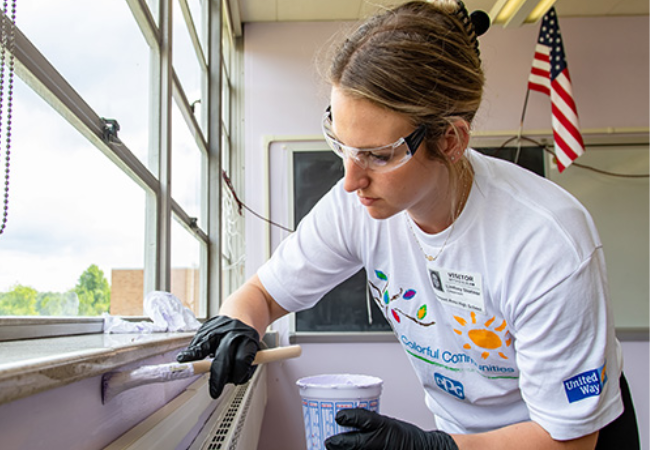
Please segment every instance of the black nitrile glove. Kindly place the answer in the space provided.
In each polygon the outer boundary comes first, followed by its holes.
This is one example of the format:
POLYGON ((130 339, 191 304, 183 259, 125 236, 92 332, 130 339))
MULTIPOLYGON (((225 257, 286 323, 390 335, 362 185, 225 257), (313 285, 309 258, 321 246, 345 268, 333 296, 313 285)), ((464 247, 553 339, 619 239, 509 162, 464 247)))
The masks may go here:
POLYGON ((441 431, 425 431, 411 424, 360 408, 340 410, 336 416, 336 422, 342 426, 356 428, 357 430, 343 433, 329 437, 325 442, 325 447, 330 450, 459 450, 451 436, 441 431))
POLYGON ((225 316, 216 316, 205 322, 196 333, 187 349, 180 352, 177 357, 177 362, 184 362, 200 360, 208 356, 214 357, 210 372, 210 396, 215 399, 220 396, 226 383, 243 384, 251 378, 256 368, 251 365, 260 347, 259 342, 259 334, 255 329, 238 320, 225 316))

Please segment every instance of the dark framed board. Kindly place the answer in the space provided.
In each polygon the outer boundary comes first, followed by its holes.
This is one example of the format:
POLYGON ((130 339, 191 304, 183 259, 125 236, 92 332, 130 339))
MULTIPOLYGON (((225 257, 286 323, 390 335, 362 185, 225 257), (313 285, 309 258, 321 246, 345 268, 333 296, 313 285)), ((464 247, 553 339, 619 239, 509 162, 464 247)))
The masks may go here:
MULTIPOLYGON (((347 332, 390 331, 390 327, 373 301, 368 299, 365 269, 360 271, 333 289, 314 308, 296 313, 295 332, 347 332)), ((293 151, 293 163, 294 228, 324 194, 328 192, 344 174, 342 160, 331 151, 293 151)))
MULTIPOLYGON (((314 308, 296 313, 295 324, 295 332, 388 332, 392 329, 368 294, 365 270, 361 270, 329 292, 314 308)), ((342 160, 331 151, 300 151, 294 150, 292 154, 293 182, 293 209, 294 227, 333 186, 344 174, 342 160)), ((512 161, 518 156, 518 164, 544 177, 544 159, 543 150, 538 147, 524 147, 519 151, 513 147, 504 148, 483 148, 478 150, 489 155, 512 161)))

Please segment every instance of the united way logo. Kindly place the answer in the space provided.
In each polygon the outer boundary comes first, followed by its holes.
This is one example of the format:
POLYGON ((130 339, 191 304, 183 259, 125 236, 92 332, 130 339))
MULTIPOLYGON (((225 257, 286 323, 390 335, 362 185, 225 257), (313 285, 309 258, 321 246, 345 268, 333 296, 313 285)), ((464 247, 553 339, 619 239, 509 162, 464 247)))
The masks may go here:
POLYGON ((444 376, 438 373, 434 373, 434 380, 436 384, 439 388, 453 396, 458 398, 462 400, 465 399, 464 388, 462 383, 444 376))
POLYGON ((564 387, 569 403, 571 403, 582 400, 588 397, 598 396, 600 395, 607 380, 606 364, 596 369, 587 371, 563 381, 564 387))

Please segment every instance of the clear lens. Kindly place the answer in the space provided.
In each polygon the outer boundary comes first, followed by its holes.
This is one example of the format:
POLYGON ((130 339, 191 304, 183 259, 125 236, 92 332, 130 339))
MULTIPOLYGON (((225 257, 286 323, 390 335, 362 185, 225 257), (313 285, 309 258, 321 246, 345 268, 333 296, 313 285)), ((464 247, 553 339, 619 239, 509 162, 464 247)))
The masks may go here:
POLYGON ((345 160, 351 158, 356 164, 362 168, 378 172, 384 172, 393 170, 401 166, 410 159, 411 153, 403 137, 393 144, 375 148, 363 149, 347 146, 339 142, 334 135, 330 118, 329 111, 327 111, 323 119, 323 133, 326 141, 332 150, 340 157, 345 160))

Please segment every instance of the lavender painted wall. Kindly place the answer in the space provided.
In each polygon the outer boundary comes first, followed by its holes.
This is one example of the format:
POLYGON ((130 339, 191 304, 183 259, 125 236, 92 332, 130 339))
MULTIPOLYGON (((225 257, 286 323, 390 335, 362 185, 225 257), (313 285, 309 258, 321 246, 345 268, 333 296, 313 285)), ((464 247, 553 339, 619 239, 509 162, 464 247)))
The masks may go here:
MULTIPOLYGON (((11 449, 91 450, 103 448, 181 393, 195 378, 142 386, 121 393, 103 406, 101 400, 101 376, 97 376, 5 404, 0 405, 0 447, 11 449)), ((146 364, 161 364, 173 361, 178 352, 175 351, 124 367, 131 369, 146 364)))
MULTIPOLYGON (((319 134, 322 111, 328 102, 328 87, 323 84, 317 69, 317 59, 327 51, 333 35, 350 26, 346 23, 260 23, 245 25, 245 86, 246 204, 256 211, 265 211, 267 192, 264 169, 265 139, 269 136, 310 136, 319 134)), ((561 19, 561 26, 582 129, 648 127, 649 73, 648 17, 622 17, 603 19, 561 19)), ((302 376, 343 371, 366 373, 382 377, 387 383, 382 400, 382 411, 427 428, 433 427, 431 416, 424 404, 421 389, 398 343, 359 344, 303 344, 303 357, 269 367, 269 397, 259 450, 296 450, 305 448, 300 402, 295 381, 302 376)), ((475 123, 475 131, 513 132, 518 128, 538 27, 528 26, 513 30, 492 29, 480 41, 487 78, 485 98, 475 123)), ((643 437, 643 449, 650 450, 648 443, 648 375, 649 345, 645 342, 623 342, 627 374, 633 393, 643 437)), ((251 276, 263 262, 267 235, 262 221, 247 215, 246 228, 247 258, 246 273, 251 276)), ((534 93, 530 98, 525 126, 526 130, 550 129, 550 105, 547 97, 534 93)), ((286 222, 287 200, 282 193, 271 190, 271 218, 286 222)), ((287 320, 275 324, 284 342, 288 340, 287 320)))
MULTIPOLYGON (((263 163, 265 153, 264 138, 270 136, 319 135, 322 113, 329 100, 329 89, 323 82, 318 70, 326 56, 334 36, 350 27, 350 23, 258 23, 245 25, 244 39, 246 184, 245 201, 254 211, 264 211, 267 186, 260 182, 265 177, 263 163)), ((649 127, 649 24, 648 17, 622 17, 616 18, 562 19, 561 26, 582 129, 640 127, 649 127)), ((476 131, 513 131, 518 128, 526 90, 526 84, 538 31, 538 26, 526 26, 510 30, 494 27, 479 41, 487 79, 484 99, 474 125, 476 131)), ((251 276, 263 262, 265 241, 264 222, 249 215, 246 222, 247 263, 246 274, 251 276)), ((551 129, 549 97, 533 92, 530 97, 525 124, 525 130, 551 129)), ((273 208, 283 208, 280 199, 272 198, 273 208)))
MULTIPOLYGON (((560 25, 581 126, 583 130, 614 127, 649 127, 649 67, 648 63, 649 45, 649 21, 647 17, 636 17, 572 19, 560 19, 560 25)), ((492 29, 481 39, 480 46, 486 72, 487 82, 485 97, 475 125, 477 131, 515 130, 518 126, 523 106, 527 80, 539 26, 525 26, 514 30, 492 29)), ((550 103, 547 96, 537 93, 531 93, 526 116, 525 129, 551 129, 550 103)))

